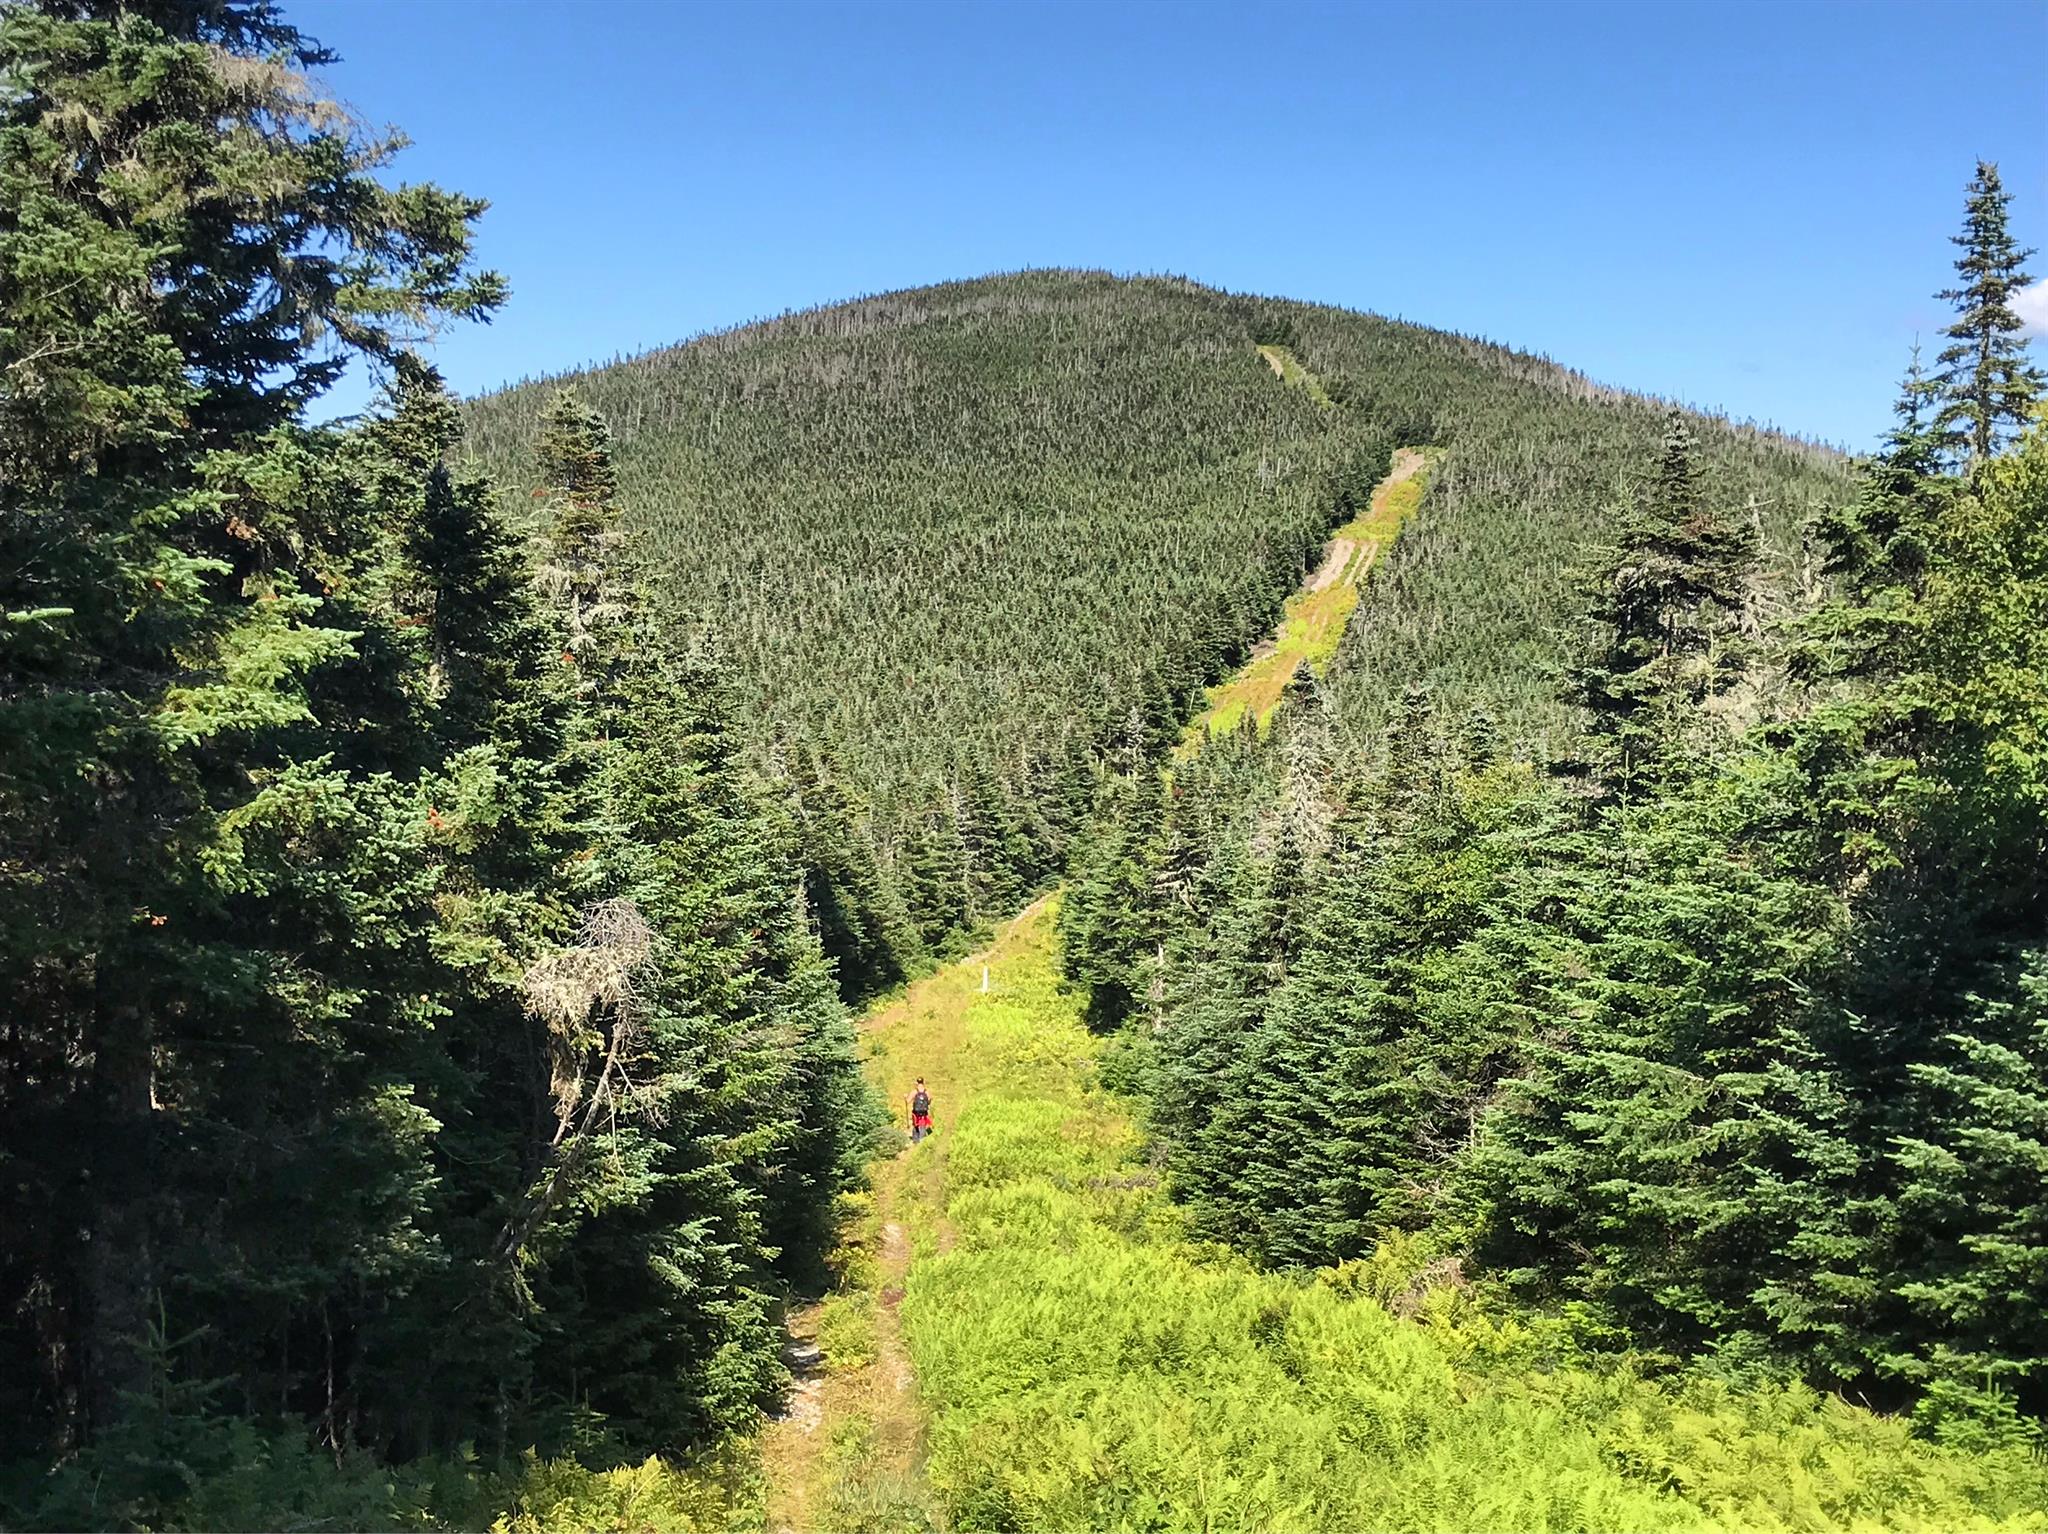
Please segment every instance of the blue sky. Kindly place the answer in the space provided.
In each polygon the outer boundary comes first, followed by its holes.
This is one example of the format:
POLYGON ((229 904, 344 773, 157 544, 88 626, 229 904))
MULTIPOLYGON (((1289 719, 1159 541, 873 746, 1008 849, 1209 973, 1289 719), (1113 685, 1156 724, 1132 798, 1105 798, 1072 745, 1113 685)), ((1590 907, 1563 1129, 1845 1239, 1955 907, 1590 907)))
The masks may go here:
MULTIPOLYGON (((510 279, 514 299, 494 325, 451 332, 436 353, 453 386, 466 392, 861 293, 1041 264, 1183 274, 1213 284, 1374 310, 1539 351, 1597 377, 1862 448, 1880 431, 1911 341, 1938 333, 1964 186, 1979 155, 2001 162, 2022 241, 2048 247, 2048 0, 1963 0, 1942 4, 1495 4, 921 3, 688 5, 629 0, 285 0, 289 16, 344 56, 327 80, 363 116, 414 138, 397 171, 490 198, 479 252, 510 279)), ((332 405, 358 408, 366 386, 353 380, 332 405)))

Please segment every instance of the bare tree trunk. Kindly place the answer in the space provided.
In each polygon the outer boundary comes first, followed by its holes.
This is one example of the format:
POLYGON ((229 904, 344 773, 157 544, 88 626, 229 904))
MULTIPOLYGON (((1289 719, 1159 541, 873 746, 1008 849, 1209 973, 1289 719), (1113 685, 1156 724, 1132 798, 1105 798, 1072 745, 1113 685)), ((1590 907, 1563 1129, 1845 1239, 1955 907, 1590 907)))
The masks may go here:
POLYGON ((90 1159, 93 1192, 83 1216, 87 1236, 83 1257, 84 1314, 82 1318, 85 1405, 90 1428, 101 1429, 119 1414, 124 1396, 148 1386, 147 1341, 150 1299, 155 1284, 151 1213, 153 1082, 150 1031, 142 1008, 127 998, 109 999, 102 981, 92 1071, 100 1133, 90 1159))

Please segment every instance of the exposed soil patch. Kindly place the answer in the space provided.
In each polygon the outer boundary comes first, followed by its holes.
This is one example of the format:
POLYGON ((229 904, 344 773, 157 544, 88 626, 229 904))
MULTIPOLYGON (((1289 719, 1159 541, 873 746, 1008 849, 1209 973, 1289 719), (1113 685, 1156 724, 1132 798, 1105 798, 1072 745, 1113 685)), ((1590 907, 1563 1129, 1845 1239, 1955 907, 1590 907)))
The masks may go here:
POLYGON ((1328 545, 1322 564, 1311 577, 1305 588, 1309 592, 1320 592, 1336 582, 1345 571, 1357 547, 1356 541, 1345 538, 1336 538, 1328 545))
POLYGON ((824 1418, 823 1397, 825 1385, 822 1351, 816 1342, 793 1339, 783 1354, 792 1375, 792 1384, 780 1410, 775 1414, 774 1421, 786 1424, 800 1434, 813 1434, 824 1418))

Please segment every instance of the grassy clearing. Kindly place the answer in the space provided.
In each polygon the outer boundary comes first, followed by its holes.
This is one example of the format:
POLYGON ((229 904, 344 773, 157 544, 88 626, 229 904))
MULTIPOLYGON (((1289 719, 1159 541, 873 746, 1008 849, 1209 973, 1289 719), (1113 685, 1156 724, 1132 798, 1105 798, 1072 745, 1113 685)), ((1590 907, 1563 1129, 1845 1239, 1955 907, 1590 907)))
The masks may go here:
POLYGON ((905 1105, 919 1075, 933 1096, 937 1135, 876 1160, 871 1192, 845 1199, 833 1292, 793 1321, 793 1335, 815 1343, 821 1352, 822 1378, 789 1417, 768 1426, 762 1441, 768 1531, 878 1531, 939 1527, 942 1520, 923 1477, 925 1410, 898 1319, 906 1272, 916 1256, 931 1257, 952 1245, 941 1197, 958 1107, 989 1084, 968 1022, 986 960, 993 966, 1005 963, 1021 941, 1035 941, 1034 909, 1002 933, 990 953, 926 977, 871 1010, 863 1024, 865 1069, 905 1125, 905 1105))
POLYGON ((1367 510, 1331 534, 1331 557, 1348 547, 1349 552, 1334 579, 1314 590, 1315 577, 1287 601, 1276 637, 1229 679, 1210 688, 1205 708, 1190 725, 1181 750, 1192 750, 1210 734, 1236 729, 1247 713, 1264 729, 1290 680, 1304 661, 1320 677, 1335 653, 1360 596, 1360 588, 1379 557, 1422 503, 1428 474, 1441 455, 1433 450, 1404 449, 1396 454, 1393 469, 1375 490, 1367 510))
POLYGON ((1301 388, 1319 405, 1331 409, 1333 402, 1316 376, 1300 363, 1290 348, 1282 345, 1262 344, 1256 348, 1278 377, 1290 385, 1301 388))
POLYGON ((940 1526, 964 1530, 1177 1529, 2044 1529, 2048 1479, 2038 1465, 1953 1456, 1910 1440, 1904 1425, 1791 1386, 1740 1390, 1715 1382, 1653 1383, 1623 1363, 1580 1355, 1563 1324, 1497 1313, 1446 1264, 1415 1246, 1384 1248, 1373 1260, 1305 1277, 1261 1273, 1227 1251, 1187 1242, 1122 1101, 1097 1084, 1094 1039, 1056 980, 1050 905, 1040 905, 1005 930, 990 957, 986 994, 975 963, 939 976, 925 1004, 954 1016, 903 1017, 882 1038, 887 1079, 922 1068, 958 1113, 936 1141, 903 1158, 904 1203, 916 1215, 902 1324, 929 1423, 922 1446, 923 1506, 940 1526))

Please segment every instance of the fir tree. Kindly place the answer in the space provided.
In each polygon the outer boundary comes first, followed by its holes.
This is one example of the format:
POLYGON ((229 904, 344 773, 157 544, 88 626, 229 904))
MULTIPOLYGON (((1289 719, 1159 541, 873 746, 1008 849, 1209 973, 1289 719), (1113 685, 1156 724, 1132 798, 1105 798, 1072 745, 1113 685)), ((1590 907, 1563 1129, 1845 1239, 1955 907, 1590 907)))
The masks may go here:
POLYGON ((1923 589, 1932 552, 1933 520, 1938 508, 1932 498, 1940 468, 1941 440, 1936 422, 1941 384, 1923 371, 1917 344, 1894 411, 1895 422, 1879 453, 1867 464, 1854 502, 1823 515, 1818 526, 1827 551, 1823 572, 1837 579, 1843 593, 1867 604, 1882 591, 1894 587, 1917 596, 1923 589))
POLYGON ((440 870, 436 906, 448 1009, 420 1075, 418 1093, 441 1127, 435 1138, 436 1189, 425 1223, 443 1257, 406 1306, 389 1308, 364 1345, 365 1394, 380 1402, 365 1437, 402 1452, 447 1448, 478 1438, 498 1456, 513 1452, 523 1427, 509 1404, 528 1398, 537 1328, 495 1246, 540 1157, 531 1126, 553 1120, 535 1091, 549 1076, 550 1055, 529 1017, 522 977, 545 952, 569 939, 578 888, 567 869, 590 848, 574 779, 562 760, 573 710, 556 658, 559 641, 541 606, 521 544, 504 523, 487 483, 446 468, 459 429, 454 404, 430 369, 402 364, 392 412, 360 434, 358 474, 395 537, 401 555, 392 586, 404 621, 426 637, 426 735, 441 761, 425 782, 429 850, 440 870))
POLYGON ((9 1214, 21 1293, 49 1297, 14 1317, 43 1337, 5 1412, 15 1431, 69 1441, 110 1421, 143 1378, 143 1346, 158 1293, 189 1323, 232 1314, 250 1356, 296 1326, 348 1325, 320 1296, 398 1280, 423 1192, 425 1123, 403 1087, 408 1033, 432 1022, 423 807, 397 776, 419 760, 396 726, 412 707, 406 677, 365 661, 404 655, 373 610, 382 550, 373 530, 350 527, 331 445, 296 432, 296 413, 358 355, 389 359, 441 318, 489 313, 504 288, 467 264, 469 229, 482 204, 420 185, 394 192, 375 179, 397 142, 360 138, 302 77, 328 57, 261 5, 172 3, 145 8, 10 8, 0 19, 0 280, 9 292, 0 395, 0 609, 6 609, 0 738, 1 869, 0 986, 10 1014, 38 1021, 14 1037, 1 1091, 9 1137, 34 1132, 48 1200, 9 1214), (224 1195, 233 1220, 204 1223, 224 1195))
POLYGON ((2017 1403, 2038 1416, 2048 1387, 2048 1326, 2036 1301, 2042 1264, 2048 1261, 2048 1197, 2043 1196, 2040 1169, 2048 1160, 2048 966, 2037 949, 1987 977, 1989 996, 1975 998, 1963 1030, 1913 1068, 1921 1112, 1891 1152, 1902 1174, 1897 1196, 1900 1245, 1891 1277, 1910 1317, 1883 1365, 1928 1390, 1918 1415, 1936 1427, 2002 1421, 2017 1403))
POLYGON ((2023 322, 2012 306, 2012 299, 2032 281, 2023 264, 2034 252, 2019 248, 2008 231, 2007 211, 2010 200, 1995 163, 1980 161, 1967 195, 1963 232, 1952 239, 1963 253, 1956 261, 1959 284, 1937 295, 1956 306, 1956 320, 1944 332, 1951 342, 1938 356, 1944 401, 1935 422, 1944 446, 1973 465, 1991 457, 2012 430, 2026 425, 2033 402, 2048 391, 2048 377, 2028 359, 2023 322))
MULTIPOLYGON (((635 621, 637 596, 633 583, 639 573, 625 568, 626 538, 620 526, 608 423, 565 390, 552 400, 535 447, 536 466, 550 517, 546 558, 541 571, 543 587, 560 602, 565 632, 564 663, 574 667, 580 688, 588 695, 603 699, 625 652, 613 632, 635 621)), ((601 734, 613 722, 602 714, 594 722, 601 734)))
POLYGON ((833 960, 841 993, 850 1003, 872 994, 909 974, 922 955, 922 944, 893 882, 885 873, 874 844, 869 812, 830 755, 816 755, 799 743, 782 752, 792 839, 801 849, 806 897, 826 952, 833 960))
POLYGON ((702 630, 687 642, 652 615, 635 576, 640 563, 616 507, 607 427, 596 414, 562 400, 541 454, 560 491, 546 583, 559 597, 578 685, 584 814, 594 837, 582 941, 541 957, 526 975, 531 1009, 547 1028, 554 1133, 536 1147, 527 1186, 496 1246, 506 1263, 544 1263, 532 1291, 551 1322, 534 1356, 535 1383, 569 1410, 597 1411, 629 1442, 680 1445, 738 1428, 784 1379, 771 1306, 785 1275, 814 1276, 829 1234, 832 1202, 857 1176, 878 1115, 857 1073, 852 1039, 804 900, 802 877, 743 763, 741 739, 713 636, 702 630))
POLYGON ((1698 472, 1691 429, 1676 409, 1670 411, 1656 468, 1623 524, 1623 543, 1591 591, 1589 654, 1571 676, 1565 695, 1587 712, 1596 752, 1592 772, 1606 789, 1626 802, 1652 788, 1688 757, 1694 712, 1702 702, 1728 688, 1744 655, 1735 632, 1758 550, 1754 528, 1711 510, 1698 472))
POLYGON ((949 815, 933 812, 915 820, 904 836, 898 856, 901 883, 913 919, 926 949, 934 953, 953 952, 959 935, 972 923, 966 854, 956 821, 949 815))
POLYGON ((1133 707, 1112 770, 1103 778, 1094 810, 1071 855, 1068 883, 1058 917, 1064 978, 1087 989, 1090 1026, 1108 1029, 1131 1017, 1150 997, 1156 976, 1158 839, 1164 818, 1163 790, 1149 756, 1148 730, 1142 715, 1133 707))

